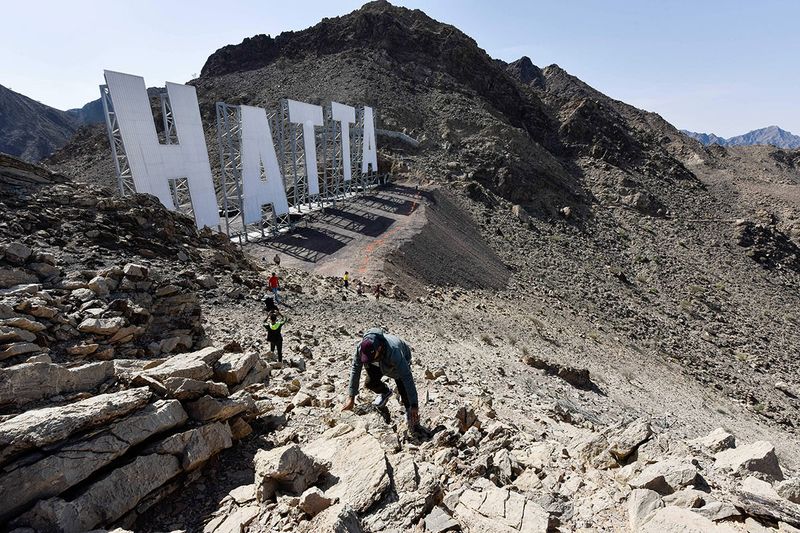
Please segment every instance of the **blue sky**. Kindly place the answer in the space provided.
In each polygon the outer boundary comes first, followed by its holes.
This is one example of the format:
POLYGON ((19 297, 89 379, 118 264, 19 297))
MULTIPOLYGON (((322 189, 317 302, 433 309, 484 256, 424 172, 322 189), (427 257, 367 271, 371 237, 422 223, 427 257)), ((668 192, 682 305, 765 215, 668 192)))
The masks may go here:
MULTIPOLYGON (((797 89, 800 85, 800 2, 795 0, 586 0, 520 1, 440 0, 427 2, 398 0, 394 3, 424 10, 432 17, 456 26, 472 37, 493 57, 510 61, 527 54, 539 67, 555 63, 608 95, 661 115, 678 127, 730 136, 773 123, 800 135, 800 108, 797 89)), ((218 48, 256 34, 303 29, 326 17, 341 15, 359 7, 364 2, 308 0, 281 1, 233 0, 160 1, 26 0, 3 3, 3 29, 0 33, 0 84, 52 106, 63 109, 80 106, 97 97, 104 67, 144 76, 149 85, 162 85, 166 81, 185 82, 199 72, 207 56, 218 48)))

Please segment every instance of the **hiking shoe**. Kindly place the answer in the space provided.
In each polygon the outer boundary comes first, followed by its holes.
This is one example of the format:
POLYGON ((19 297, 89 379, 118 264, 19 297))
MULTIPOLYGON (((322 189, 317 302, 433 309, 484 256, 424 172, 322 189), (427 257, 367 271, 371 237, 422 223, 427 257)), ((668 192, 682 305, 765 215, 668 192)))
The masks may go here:
POLYGON ((386 405, 392 396, 393 392, 390 388, 386 393, 378 394, 373 402, 373 406, 377 408, 381 408, 386 406, 386 405))

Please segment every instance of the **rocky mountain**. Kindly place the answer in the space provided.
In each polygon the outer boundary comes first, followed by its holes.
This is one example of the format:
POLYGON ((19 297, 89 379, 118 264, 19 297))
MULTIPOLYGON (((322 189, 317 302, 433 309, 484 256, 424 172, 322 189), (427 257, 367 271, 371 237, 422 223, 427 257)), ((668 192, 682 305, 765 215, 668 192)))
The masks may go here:
POLYGON ((105 120, 103 108, 101 99, 98 99, 88 103, 81 108, 70 109, 65 112, 70 115, 82 125, 104 124, 105 120))
MULTIPOLYGON (((196 231, 186 217, 165 211, 151 196, 119 198, 100 186, 114 181, 104 127, 87 127, 46 163, 61 174, 13 161, 0 161, 3 210, 11 215, 0 223, 0 293, 1 442, 13 443, 0 458, 0 494, 14 494, 14 508, 0 519, 17 528, 80 530, 118 526, 143 531, 544 531, 767 531, 800 527, 798 468, 800 271, 800 163, 796 153, 769 147, 704 147, 656 115, 610 98, 555 65, 539 68, 527 57, 509 64, 492 59, 467 35, 422 13, 378 1, 300 32, 253 37, 212 53, 195 84, 205 124, 212 128, 215 101, 275 107, 280 98, 373 105, 382 128, 403 130, 421 142, 418 148, 379 142, 381 167, 391 169, 389 185, 308 217, 294 233, 234 247, 218 234, 196 231), (424 432, 406 432, 399 403, 372 410, 370 392, 353 413, 341 411, 354 344, 366 328, 378 324, 410 341, 424 432), (282 277, 287 321, 284 360, 279 362, 264 339, 263 275, 276 268, 282 277), (50 431, 28 431, 47 416, 50 431), (354 277, 350 289, 339 282, 345 269, 354 277), (18 479, 37 480, 16 491, 18 479)), ((212 165, 217 161, 215 131, 207 130, 212 165)))
POLYGON ((64 146, 81 124, 79 119, 68 112, 64 112, 42 104, 4 87, 0 85, 0 152, 15 156, 31 162, 36 162, 52 154, 55 150, 64 146))
POLYGON ((697 140, 706 145, 716 144, 723 146, 738 146, 769 145, 784 149, 795 149, 800 148, 800 137, 773 125, 763 128, 751 131, 745 134, 728 138, 723 138, 713 134, 697 133, 685 130, 681 130, 684 134, 697 140))

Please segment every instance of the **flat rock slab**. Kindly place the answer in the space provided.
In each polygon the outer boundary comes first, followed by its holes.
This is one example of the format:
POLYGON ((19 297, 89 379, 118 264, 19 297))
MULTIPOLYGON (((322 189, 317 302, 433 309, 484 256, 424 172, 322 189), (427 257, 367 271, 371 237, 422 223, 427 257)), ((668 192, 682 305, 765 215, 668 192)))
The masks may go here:
POLYGON ((91 390, 114 376, 114 364, 109 361, 105 361, 68 368, 58 364, 42 363, 27 363, 13 366, 6 369, 0 374, 0 404, 7 403, 21 404, 66 393, 91 390))
POLYGON ((179 458, 181 462, 181 468, 185 471, 190 471, 200 466, 217 453, 232 446, 231 428, 226 424, 220 423, 213 423, 168 437, 153 448, 156 453, 171 454, 179 458))
POLYGON ((441 506, 437 506, 424 518, 425 527, 425 531, 433 533, 445 533, 460 530, 460 526, 441 506))
POLYGON ((465 532, 478 533, 510 533, 519 531, 529 533, 544 533, 548 532, 549 515, 543 508, 536 503, 525 498, 522 494, 497 487, 487 480, 480 478, 473 485, 462 493, 455 507, 454 516, 462 526, 465 532))
POLYGON ((330 498, 336 498, 359 513, 363 513, 374 503, 380 500, 391 484, 386 456, 379 441, 362 429, 353 429, 350 425, 342 424, 327 431, 317 439, 304 447, 304 451, 319 461, 330 464, 330 477, 339 481, 325 490, 325 495, 330 498))
POLYGON ((0 465, 14 455, 23 451, 59 442, 77 432, 102 425, 113 419, 126 415, 143 406, 151 399, 151 392, 146 388, 136 388, 109 394, 103 394, 67 405, 31 410, 0 423, 0 465))
POLYGON ((187 378, 202 381, 206 380, 213 375, 212 365, 222 356, 222 350, 212 347, 208 347, 201 350, 193 352, 175 355, 159 365, 149 369, 144 372, 147 376, 163 381, 169 378, 176 377, 187 378))
POLYGON ((107 336, 115 334, 121 328, 125 325, 125 319, 121 317, 115 317, 111 318, 87 318, 78 325, 78 330, 81 332, 107 336))
POLYGON ((133 446, 156 434, 184 423, 188 417, 177 400, 156 402, 113 424, 107 431, 87 440, 65 445, 49 456, 11 471, 0 477, 0 500, 3 504, 0 514, 0 520, 8 519, 29 503, 57 495, 86 479, 93 473, 124 454, 133 446))
POLYGON ((723 524, 717 524, 707 518, 687 509, 669 506, 657 510, 649 521, 639 530, 643 533, 736 533, 742 531, 723 524))
POLYGON ((208 381, 203 381, 187 378, 172 377, 164 380, 163 385, 169 395, 182 401, 189 400, 193 400, 205 395, 209 395, 213 397, 221 398, 229 396, 229 390, 227 385, 223 383, 208 381))
POLYGON ((89 487, 83 492, 70 501, 60 498, 54 498, 39 501, 31 510, 11 523, 16 526, 30 527, 38 531, 60 531, 66 533, 78 533, 92 530, 98 526, 110 524, 130 511, 145 497, 180 472, 179 459, 173 455, 151 454, 138 457, 132 462, 115 470, 89 487))

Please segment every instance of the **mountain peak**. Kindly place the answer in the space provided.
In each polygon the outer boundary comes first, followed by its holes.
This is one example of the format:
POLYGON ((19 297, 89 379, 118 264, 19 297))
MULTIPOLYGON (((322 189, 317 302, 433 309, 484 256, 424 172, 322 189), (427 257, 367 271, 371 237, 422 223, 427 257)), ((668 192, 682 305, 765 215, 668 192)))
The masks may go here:
POLYGON ((776 125, 769 126, 751 131, 742 135, 726 138, 720 137, 714 134, 699 133, 681 130, 687 135, 699 141, 705 145, 717 144, 723 146, 771 145, 783 149, 793 149, 800 148, 800 136, 795 135, 783 129, 776 125))
POLYGON ((523 83, 531 85, 540 88, 544 88, 545 84, 545 78, 541 69, 534 64, 528 56, 522 56, 521 58, 507 65, 506 70, 523 83))

